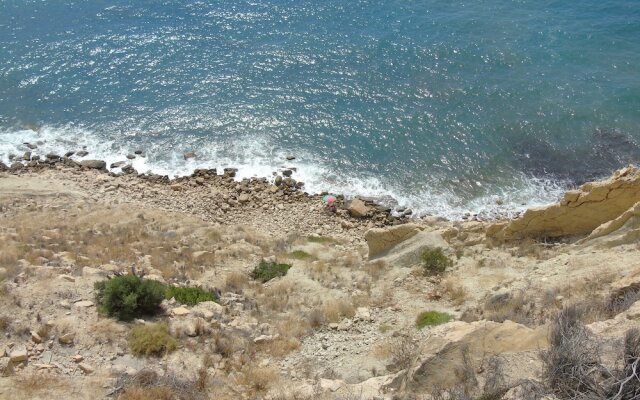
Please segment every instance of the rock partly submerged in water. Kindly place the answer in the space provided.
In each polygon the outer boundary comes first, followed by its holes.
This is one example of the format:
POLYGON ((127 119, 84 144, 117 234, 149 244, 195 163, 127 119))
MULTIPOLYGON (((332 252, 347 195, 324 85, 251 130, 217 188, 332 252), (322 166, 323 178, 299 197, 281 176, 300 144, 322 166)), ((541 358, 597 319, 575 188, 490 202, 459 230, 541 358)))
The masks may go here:
POLYGON ((487 229, 487 237, 503 241, 518 240, 529 238, 559 237, 585 235, 590 233, 601 225, 617 218, 640 200, 640 172, 635 166, 630 166, 615 172, 610 178, 603 181, 585 183, 576 190, 568 191, 560 202, 546 207, 529 209, 521 216, 511 221, 494 224, 487 229))

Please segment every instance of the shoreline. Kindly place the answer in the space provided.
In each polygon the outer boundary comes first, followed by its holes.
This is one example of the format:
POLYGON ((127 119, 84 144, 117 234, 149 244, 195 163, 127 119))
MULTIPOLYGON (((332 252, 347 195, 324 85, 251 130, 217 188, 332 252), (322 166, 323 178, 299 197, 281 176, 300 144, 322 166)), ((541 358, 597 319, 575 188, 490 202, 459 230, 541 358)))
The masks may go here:
MULTIPOLYGON (((294 167, 283 165, 272 171, 271 176, 255 176, 238 178, 236 174, 238 169, 234 167, 214 168, 193 168, 189 174, 181 176, 162 175, 150 171, 146 173, 138 172, 131 163, 145 157, 143 150, 137 150, 129 155, 124 160, 111 163, 101 159, 89 159, 90 155, 86 150, 65 152, 64 155, 52 153, 45 154, 36 154, 38 146, 26 142, 22 144, 28 149, 21 157, 11 153, 9 157, 11 161, 8 165, 0 161, 0 171, 4 170, 13 173, 55 168, 60 165, 71 168, 100 170, 111 177, 124 176, 135 177, 150 183, 171 185, 178 184, 199 178, 215 181, 214 184, 230 185, 232 181, 241 184, 245 182, 257 187, 259 191, 275 186, 287 195, 295 193, 296 197, 301 196, 318 201, 324 194, 333 194, 338 198, 341 208, 345 208, 351 200, 362 199, 370 211, 368 216, 363 218, 384 221, 384 225, 391 225, 406 221, 439 220, 453 223, 474 221, 487 222, 503 221, 516 218, 526 210, 521 210, 467 211, 457 218, 422 212, 415 212, 412 208, 400 205, 397 199, 388 195, 368 196, 361 193, 348 194, 331 192, 326 190, 311 193, 305 192, 305 182, 297 181, 294 177, 298 167, 294 167)), ((183 154, 185 160, 195 159, 197 155, 191 151, 183 154)), ((287 156, 282 162, 295 160, 294 156, 287 156)), ((496 206, 502 206, 502 200, 496 197, 496 206)))

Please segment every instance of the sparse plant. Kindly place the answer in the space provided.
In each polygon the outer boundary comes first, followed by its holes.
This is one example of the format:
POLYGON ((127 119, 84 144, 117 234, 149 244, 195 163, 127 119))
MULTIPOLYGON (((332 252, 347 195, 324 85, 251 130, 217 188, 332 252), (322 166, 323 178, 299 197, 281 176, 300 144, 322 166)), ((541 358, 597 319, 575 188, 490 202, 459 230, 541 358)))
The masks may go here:
POLYGON ((431 276, 435 275, 439 275, 443 273, 449 268, 453 267, 453 261, 447 256, 446 256, 441 248, 435 248, 428 250, 424 251, 421 256, 422 264, 425 274, 431 276))
POLYGON ((270 262, 262 261, 259 265, 255 267, 251 275, 255 279, 265 283, 275 278, 285 276, 290 268, 291 268, 291 264, 282 264, 274 262, 270 262))
POLYGON ((317 243, 324 244, 335 243, 337 242, 335 238, 323 236, 307 236, 307 241, 311 243, 317 243))
POLYGON ((137 325, 130 331, 129 344, 131 350, 135 355, 144 356, 159 356, 174 351, 177 347, 177 341, 169 333, 168 326, 163 323, 158 323, 154 324, 149 324, 137 325))
POLYGON ((109 316, 118 318, 120 320, 129 321, 135 318, 147 315, 154 315, 160 311, 160 303, 165 297, 166 288, 164 284, 156 281, 142 278, 132 274, 118 276, 108 280, 96 282, 94 286, 96 290, 96 299, 100 310, 109 316))
POLYGON ((421 313, 420 313, 416 319, 416 326, 420 329, 427 327, 435 326, 443 324, 449 322, 454 318, 450 314, 437 311, 426 311, 421 313))
POLYGON ((287 254, 287 257, 293 259, 305 261, 309 260, 313 260, 317 259, 315 256, 302 250, 295 250, 287 254))
POLYGON ((201 302, 208 301, 218 301, 217 297, 215 293, 211 291, 208 291, 198 287, 169 287, 166 291, 165 295, 167 299, 175 298, 180 303, 193 306, 201 302))
POLYGON ((588 396, 599 398, 605 398, 602 388, 598 381, 598 377, 603 371, 600 359, 600 348, 595 338, 581 322, 580 308, 573 306, 568 306, 561 311, 551 326, 549 338, 549 349, 540 353, 543 364, 543 375, 547 383, 556 394, 564 399, 588 398, 588 396))

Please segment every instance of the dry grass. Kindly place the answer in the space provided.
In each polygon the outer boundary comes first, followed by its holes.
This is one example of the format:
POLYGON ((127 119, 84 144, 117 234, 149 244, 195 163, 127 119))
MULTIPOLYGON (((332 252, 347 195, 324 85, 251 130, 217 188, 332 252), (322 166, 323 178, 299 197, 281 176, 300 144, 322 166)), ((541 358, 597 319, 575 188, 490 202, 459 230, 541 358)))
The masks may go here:
POLYGON ((237 293, 241 293, 243 289, 247 287, 249 283, 249 276, 246 274, 239 271, 231 271, 225 278, 225 289, 230 292, 237 293))
POLYGON ((465 301, 467 297, 467 292, 464 285, 460 279, 452 276, 451 276, 444 279, 441 283, 443 292, 452 303, 457 306, 462 305, 465 301))
POLYGON ((21 214, 0 218, 0 225, 11 230, 11 234, 0 233, 0 267, 6 277, 11 278, 19 272, 18 260, 23 259, 34 265, 73 265, 77 268, 107 264, 114 264, 128 269, 132 264, 142 269, 149 267, 160 272, 167 279, 197 279, 205 270, 215 267, 216 259, 215 249, 223 238, 228 241, 239 240, 256 243, 267 248, 270 240, 256 236, 253 232, 233 231, 232 238, 226 237, 219 231, 206 226, 204 222, 186 217, 178 217, 169 213, 158 213, 150 211, 148 216, 120 206, 107 209, 89 205, 82 213, 67 214, 46 209, 30 213, 26 216, 21 214), (47 221, 46 230, 41 223, 43 219, 47 221))
POLYGON ((13 390, 18 393, 14 393, 17 397, 19 392, 22 398, 32 398, 36 395, 42 395, 67 389, 70 385, 65 380, 57 376, 44 373, 40 374, 33 373, 25 375, 17 376, 13 381, 13 390))
POLYGON ((96 344, 106 344, 123 342, 124 335, 126 334, 127 330, 124 326, 111 319, 101 319, 90 326, 88 331, 96 344))
POLYGON ((344 318, 352 318, 355 314, 355 308, 352 303, 346 300, 342 299, 334 299, 326 302, 323 307, 324 316, 326 321, 333 323, 339 322, 344 318))
POLYGON ((364 264, 363 268, 365 272, 369 274, 374 281, 379 280, 385 273, 388 269, 388 266, 386 262, 381 260, 370 262, 364 264))
POLYGON ((277 384, 277 382, 279 375, 276 369, 268 366, 264 367, 261 367, 251 364, 244 367, 238 377, 238 384, 245 386, 248 390, 247 394, 250 396, 255 396, 267 392, 269 388, 277 384))
POLYGON ((177 393, 172 388, 167 386, 149 387, 132 386, 127 388, 117 399, 120 400, 174 400, 178 399, 177 393))

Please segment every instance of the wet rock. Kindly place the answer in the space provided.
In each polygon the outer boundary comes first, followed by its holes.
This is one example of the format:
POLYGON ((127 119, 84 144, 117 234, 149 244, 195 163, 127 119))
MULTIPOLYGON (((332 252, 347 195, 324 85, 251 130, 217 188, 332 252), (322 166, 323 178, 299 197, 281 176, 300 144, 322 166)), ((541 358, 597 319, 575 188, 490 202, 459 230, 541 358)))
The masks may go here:
POLYGON ((65 157, 68 157, 66 158, 73 156, 75 153, 75 151, 69 151, 65 153, 65 157))
POLYGON ((237 168, 224 168, 223 173, 224 176, 229 177, 235 177, 238 170, 237 168))
POLYGON ((80 157, 84 157, 88 155, 89 153, 85 150, 81 150, 76 153, 76 155, 80 157))
POLYGON ((143 150, 137 149, 139 150, 135 150, 134 153, 135 154, 137 155, 141 155, 142 157, 143 153, 143 150))
POLYGON ((110 166, 111 169, 116 168, 120 168, 126 165, 126 161, 117 161, 119 162, 112 163, 110 166))
POLYGON ((136 155, 132 154, 129 154, 125 157, 130 160, 137 158, 136 157, 136 155))
POLYGON ((10 168, 8 166, 1 161, 0 162, 0 171, 6 171, 10 168))
POLYGON ((25 166, 21 163, 19 162, 16 162, 12 163, 9 169, 12 171, 18 171, 23 169, 24 167, 25 166))
POLYGON ((283 176, 287 177, 291 177, 293 173, 294 172, 290 169, 287 169, 282 172, 283 176))
POLYGON ((54 153, 50 153, 45 156, 47 160, 54 161, 59 160, 61 157, 58 155, 54 153))
POLYGON ((283 181, 283 177, 281 176, 276 176, 275 181, 274 179, 274 184, 277 186, 281 186, 283 181))
POLYGON ((25 152, 22 158, 22 160, 26 161, 30 161, 31 159, 31 153, 32 152, 28 151, 26 152, 25 152))
POLYGON ((296 157, 292 155, 288 155, 287 157, 286 155, 286 160, 290 161, 295 159, 296 157))
POLYGON ((31 150, 37 149, 39 147, 35 144, 29 143, 28 142, 23 144, 27 145, 25 146, 31 150))
POLYGON ((197 153, 189 151, 191 152, 185 152, 183 155, 183 156, 185 160, 193 159, 197 158, 196 154, 197 153))
POLYGON ((83 160, 79 162, 82 167, 83 167, 91 169, 98 169, 103 170, 101 169, 106 169, 106 162, 102 160, 83 160))

